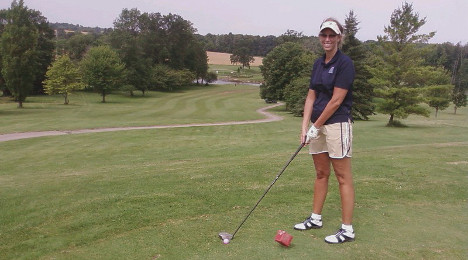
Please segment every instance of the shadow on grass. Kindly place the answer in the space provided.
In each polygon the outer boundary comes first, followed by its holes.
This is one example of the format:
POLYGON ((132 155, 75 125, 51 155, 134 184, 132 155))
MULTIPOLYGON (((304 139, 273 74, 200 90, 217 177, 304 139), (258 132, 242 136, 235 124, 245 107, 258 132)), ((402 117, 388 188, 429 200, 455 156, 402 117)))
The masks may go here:
POLYGON ((402 128, 406 128, 409 126, 405 124, 404 125, 401 121, 395 120, 391 122, 389 122, 385 125, 388 127, 402 128))

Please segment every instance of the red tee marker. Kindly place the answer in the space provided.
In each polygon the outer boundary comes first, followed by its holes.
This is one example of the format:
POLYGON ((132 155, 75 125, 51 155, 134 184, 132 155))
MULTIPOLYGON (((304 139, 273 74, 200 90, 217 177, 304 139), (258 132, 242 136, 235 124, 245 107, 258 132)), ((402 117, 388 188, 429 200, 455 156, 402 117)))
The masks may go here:
POLYGON ((279 243, 284 246, 289 247, 291 243, 291 241, 293 237, 285 231, 281 230, 278 230, 276 235, 275 237, 275 241, 279 243))

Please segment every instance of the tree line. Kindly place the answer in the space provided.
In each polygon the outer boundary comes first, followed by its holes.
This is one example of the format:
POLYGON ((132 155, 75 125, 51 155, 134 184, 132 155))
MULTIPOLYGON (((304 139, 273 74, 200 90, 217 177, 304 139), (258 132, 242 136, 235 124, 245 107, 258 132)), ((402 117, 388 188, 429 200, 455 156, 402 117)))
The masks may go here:
POLYGON ((208 72, 207 56, 204 46, 195 36, 196 30, 190 22, 175 14, 162 15, 158 13, 143 13, 136 9, 124 9, 114 23, 114 29, 85 31, 74 33, 66 32, 61 23, 54 31, 45 17, 38 11, 30 9, 25 5, 23 0, 14 0, 9 9, 0 10, 0 67, 1 71, 0 86, 4 95, 11 95, 21 108, 28 95, 45 93, 54 94, 63 94, 67 104, 70 92, 79 89, 91 89, 101 94, 104 102, 107 94, 116 89, 122 89, 132 93, 137 90, 143 93, 148 90, 165 90, 170 91, 190 84, 195 81, 208 82, 213 80, 216 76, 208 72))
MULTIPOLYGON (((353 118, 366 120, 376 112, 389 115, 388 125, 392 126, 401 124, 397 119, 405 119, 411 114, 429 116, 428 106, 435 109, 436 113, 440 110, 446 109, 450 103, 454 104, 455 114, 457 107, 467 106, 468 78, 468 45, 447 43, 441 44, 427 44, 428 40, 434 36, 435 32, 424 34, 418 34, 419 29, 426 23, 426 18, 421 18, 413 9, 413 5, 405 2, 392 13, 389 25, 384 28, 384 35, 378 37, 377 41, 360 42, 356 37, 359 22, 354 12, 350 11, 345 20, 345 37, 342 49, 354 62, 356 73, 353 94, 353 118)), ((260 87, 260 96, 267 100, 284 100, 288 110, 298 116, 302 116, 304 102, 308 88, 311 68, 314 61, 322 52, 317 39, 316 44, 308 38, 294 32, 287 35, 287 42, 279 45, 265 56, 261 70, 264 77, 264 82, 260 87)))
MULTIPOLYGON (((128 91, 132 96, 135 91, 159 90, 170 91, 198 82, 210 82, 216 78, 215 73, 209 73, 206 51, 233 53, 230 60, 249 67, 253 56, 265 56, 261 68, 264 82, 260 87, 260 96, 267 100, 285 100, 287 110, 301 117, 313 61, 323 53, 318 37, 305 35, 291 29, 279 36, 258 36, 234 34, 214 35, 198 35, 192 23, 175 14, 143 13, 136 9, 124 9, 114 22, 114 28, 91 28, 61 23, 49 24, 39 11, 28 9, 23 0, 14 0, 9 9, 0 10, 0 87, 5 95, 11 95, 21 105, 29 94, 62 94, 67 104, 69 94, 79 89, 93 90, 101 94, 104 103, 107 94, 116 89, 128 91)), ((362 42, 356 38, 359 22, 356 15, 351 10, 345 21, 345 38, 342 50, 354 60, 356 72, 353 96, 354 100, 353 115, 355 119, 367 119, 376 112, 389 114, 389 125, 394 124, 394 118, 405 118, 410 114, 428 115, 428 109, 420 105, 426 103, 437 111, 445 108, 452 102, 455 108, 465 106, 468 81, 468 46, 457 43, 431 44, 426 43, 434 34, 416 34, 426 21, 415 13, 411 4, 405 3, 392 13, 390 23, 376 41, 362 42)))

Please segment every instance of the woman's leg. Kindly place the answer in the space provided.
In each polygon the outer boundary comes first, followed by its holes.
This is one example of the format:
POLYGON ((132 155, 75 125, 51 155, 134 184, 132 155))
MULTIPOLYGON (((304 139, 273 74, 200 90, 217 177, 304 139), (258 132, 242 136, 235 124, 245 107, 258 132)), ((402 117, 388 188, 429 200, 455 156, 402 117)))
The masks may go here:
POLYGON ((321 214, 328 190, 328 182, 330 174, 330 159, 328 153, 321 153, 312 155, 316 172, 316 177, 314 185, 313 211, 312 213, 321 214))
POLYGON ((341 159, 331 159, 334 171, 338 181, 341 199, 342 213, 342 220, 343 224, 347 225, 351 225, 352 221, 354 206, 354 201, 355 197, 353 181, 351 167, 351 158, 347 157, 341 159))

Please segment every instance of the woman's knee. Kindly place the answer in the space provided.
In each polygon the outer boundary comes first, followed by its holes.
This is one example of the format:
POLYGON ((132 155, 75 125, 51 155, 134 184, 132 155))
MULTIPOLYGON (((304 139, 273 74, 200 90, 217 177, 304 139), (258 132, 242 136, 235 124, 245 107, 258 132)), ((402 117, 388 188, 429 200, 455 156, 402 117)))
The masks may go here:
POLYGON ((331 170, 330 163, 330 159, 326 153, 321 153, 323 154, 319 154, 313 155, 314 164, 316 173, 317 179, 328 179, 330 175, 331 170))
POLYGON ((330 175, 330 169, 316 169, 316 179, 321 180, 325 179, 328 180, 330 175))
POLYGON ((340 186, 341 185, 352 185, 353 183, 353 181, 351 171, 335 171, 335 175, 340 186))
POLYGON ((352 183, 352 176, 350 158, 346 158, 342 159, 333 159, 332 162, 335 175, 340 185, 341 184, 348 184, 352 183))

